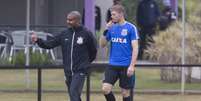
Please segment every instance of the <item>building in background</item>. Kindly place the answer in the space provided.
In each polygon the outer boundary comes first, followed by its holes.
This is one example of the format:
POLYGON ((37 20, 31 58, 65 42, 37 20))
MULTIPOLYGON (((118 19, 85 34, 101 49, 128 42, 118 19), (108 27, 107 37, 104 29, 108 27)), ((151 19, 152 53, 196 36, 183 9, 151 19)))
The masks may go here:
MULTIPOLYGON (((69 11, 76 10, 80 11, 82 14, 82 9, 84 6, 84 0, 30 0, 31 2, 31 11, 30 24, 33 25, 66 25, 65 20, 66 15, 69 11)), ((0 3, 0 19, 1 25, 25 25, 26 23, 26 0, 1 0, 0 3)))
POLYGON ((95 5, 99 6, 101 10, 101 29, 104 29, 106 24, 105 19, 106 19, 106 15, 108 8, 110 8, 112 6, 113 2, 113 0, 104 0, 104 3, 103 0, 95 0, 95 5))

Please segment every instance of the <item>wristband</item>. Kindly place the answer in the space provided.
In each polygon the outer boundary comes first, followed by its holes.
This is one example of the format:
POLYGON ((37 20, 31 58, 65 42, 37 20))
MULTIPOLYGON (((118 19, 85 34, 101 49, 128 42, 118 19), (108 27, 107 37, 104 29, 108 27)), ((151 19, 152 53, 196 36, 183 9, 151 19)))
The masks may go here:
POLYGON ((103 32, 103 36, 106 36, 107 35, 108 29, 107 29, 103 32))

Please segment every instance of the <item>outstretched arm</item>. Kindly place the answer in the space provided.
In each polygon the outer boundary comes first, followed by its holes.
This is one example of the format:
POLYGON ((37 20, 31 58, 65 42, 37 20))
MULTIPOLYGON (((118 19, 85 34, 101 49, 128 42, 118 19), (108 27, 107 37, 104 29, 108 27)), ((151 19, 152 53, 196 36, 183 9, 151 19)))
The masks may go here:
POLYGON ((58 40, 60 40, 59 36, 57 36, 53 38, 50 40, 43 40, 39 38, 38 38, 37 34, 33 33, 31 36, 32 41, 33 43, 37 43, 39 46, 39 47, 47 49, 50 49, 55 47, 59 45, 60 45, 60 41, 58 40))

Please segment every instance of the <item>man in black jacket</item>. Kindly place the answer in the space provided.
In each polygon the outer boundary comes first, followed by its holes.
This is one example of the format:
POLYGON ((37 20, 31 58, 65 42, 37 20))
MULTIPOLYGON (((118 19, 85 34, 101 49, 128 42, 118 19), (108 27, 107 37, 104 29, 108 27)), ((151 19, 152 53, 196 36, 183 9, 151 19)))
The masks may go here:
POLYGON ((137 24, 140 29, 139 32, 140 32, 139 37, 140 35, 140 44, 138 58, 141 59, 142 59, 144 51, 144 49, 146 49, 150 42, 153 42, 152 36, 155 34, 156 28, 156 27, 160 14, 159 8, 157 2, 154 0, 141 0, 139 3, 138 7, 137 8, 137 24))
POLYGON ((61 32, 62 33, 49 40, 43 40, 37 37, 36 33, 32 35, 32 41, 37 43, 40 47, 47 49, 53 48, 59 46, 61 46, 62 50, 63 58, 64 69, 66 81, 66 85, 67 85, 70 98, 70 101, 81 101, 81 98, 80 98, 84 83, 86 74, 87 74, 89 66, 90 63, 95 59, 97 51, 96 46, 96 41, 92 33, 81 25, 80 23, 81 19, 81 14, 77 11, 72 11, 67 15, 67 19, 66 21, 68 25, 68 29, 65 30, 61 32))

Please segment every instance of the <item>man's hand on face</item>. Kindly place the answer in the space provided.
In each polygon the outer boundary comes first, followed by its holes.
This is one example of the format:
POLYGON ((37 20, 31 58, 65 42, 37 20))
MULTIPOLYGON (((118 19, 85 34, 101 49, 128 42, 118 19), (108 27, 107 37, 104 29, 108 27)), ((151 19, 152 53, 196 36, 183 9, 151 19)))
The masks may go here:
POLYGON ((34 33, 32 33, 31 38, 32 42, 35 43, 36 43, 37 39, 38 41, 38 36, 34 33))
POLYGON ((108 29, 113 25, 113 21, 109 21, 106 25, 106 29, 108 29))

